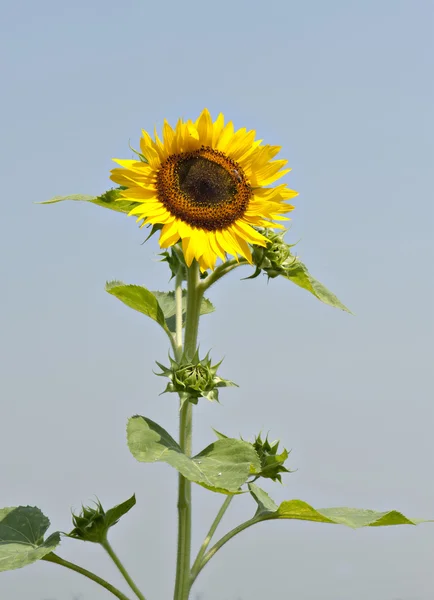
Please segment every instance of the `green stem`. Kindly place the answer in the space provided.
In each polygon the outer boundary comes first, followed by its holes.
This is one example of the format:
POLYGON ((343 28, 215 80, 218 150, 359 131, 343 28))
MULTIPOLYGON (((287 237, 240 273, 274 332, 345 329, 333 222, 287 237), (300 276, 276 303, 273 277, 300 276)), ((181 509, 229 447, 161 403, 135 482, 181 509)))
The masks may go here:
POLYGON ((208 533, 204 540, 191 570, 191 582, 196 578, 196 571, 199 572, 201 563, 204 556, 211 540, 215 532, 231 502, 234 496, 232 495, 227 496, 218 513, 212 524, 208 533))
POLYGON ((175 360, 180 360, 182 354, 183 338, 183 321, 182 292, 183 272, 180 268, 176 276, 175 285, 175 304, 176 310, 175 315, 176 321, 175 344, 174 353, 175 351, 175 360))
MULTIPOLYGON (((174 600, 188 600, 189 592, 191 549, 191 482, 179 474, 178 493, 178 535, 176 581, 175 585, 174 600)), ((199 267, 198 262, 194 261, 187 271, 187 304, 185 334, 184 346, 183 350, 185 355, 192 359, 196 350, 200 311, 203 291, 200 286, 199 267)), ((191 456, 192 444, 192 404, 187 401, 181 406, 180 413, 179 441, 181 449, 187 456, 191 456)))
POLYGON ((104 549, 106 550, 110 557, 113 561, 128 584, 139 600, 146 600, 144 595, 140 591, 135 584, 123 565, 106 538, 101 544, 104 549))
POLYGON ((205 279, 200 283, 200 285, 204 291, 205 291, 225 275, 236 268, 245 264, 249 264, 247 260, 243 258, 233 259, 229 260, 220 265, 205 279))
POLYGON ((119 590, 109 583, 100 577, 89 571, 75 564, 63 559, 55 554, 51 553, 45 556, 41 559, 43 560, 57 564, 76 572, 84 576, 98 584, 103 587, 110 592, 120 600, 129 600, 129 598, 119 590))
POLYGON ((216 553, 220 548, 236 535, 251 526, 265 519, 253 518, 241 524, 233 529, 220 539, 205 555, 200 563, 197 567, 194 573, 192 571, 190 582, 190 586, 192 586, 195 580, 201 571, 209 561, 216 553))

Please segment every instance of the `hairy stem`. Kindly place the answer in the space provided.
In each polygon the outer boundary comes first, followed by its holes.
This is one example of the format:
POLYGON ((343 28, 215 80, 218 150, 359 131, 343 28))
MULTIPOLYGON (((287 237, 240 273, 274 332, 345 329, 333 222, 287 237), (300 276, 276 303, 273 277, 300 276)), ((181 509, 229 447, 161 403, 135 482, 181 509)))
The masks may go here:
POLYGON ((84 576, 98 584, 110 592, 120 600, 130 600, 126 595, 109 583, 100 577, 89 571, 73 563, 63 559, 54 553, 50 553, 41 559, 46 561, 54 563, 69 569, 78 573, 84 576))
POLYGON ((126 581, 139 600, 146 600, 144 596, 137 587, 123 565, 106 538, 101 544, 115 564, 126 581))
MULTIPOLYGON (((178 537, 176 578, 174 600, 188 600, 189 592, 191 549, 191 482, 179 473, 178 494, 178 537)), ((188 358, 192 358, 196 350, 200 312, 203 291, 200 285, 198 262, 194 261, 187 271, 187 305, 185 335, 183 351, 188 358)), ((179 443, 182 450, 187 456, 191 456, 192 444, 192 404, 187 401, 181 406, 180 413, 179 443)))

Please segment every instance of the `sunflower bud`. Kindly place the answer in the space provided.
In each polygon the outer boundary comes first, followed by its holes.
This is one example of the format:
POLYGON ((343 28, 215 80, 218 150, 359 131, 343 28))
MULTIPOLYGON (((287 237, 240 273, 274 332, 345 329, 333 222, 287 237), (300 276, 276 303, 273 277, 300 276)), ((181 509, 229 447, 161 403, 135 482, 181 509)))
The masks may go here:
POLYGON ((105 519, 105 512, 100 502, 96 501, 95 507, 82 506, 82 512, 78 515, 72 513, 72 518, 74 529, 70 532, 69 536, 86 541, 97 543, 101 543, 105 538, 107 530, 105 519))
POLYGON ((280 275, 285 275, 286 272, 298 259, 291 254, 291 248, 294 246, 285 243, 283 237, 286 232, 276 233, 268 228, 260 232, 268 239, 267 246, 263 247, 254 245, 252 254, 253 262, 256 266, 256 270, 251 278, 258 276, 261 270, 266 272, 269 278, 274 278, 280 275))
POLYGON ((260 434, 259 434, 253 443, 253 445, 259 457, 261 464, 261 472, 259 477, 269 478, 275 481, 279 481, 281 484, 281 477, 280 473, 289 473, 292 472, 283 465, 289 454, 285 448, 279 455, 278 452, 279 440, 278 440, 269 444, 268 437, 262 440, 260 434))
POLYGON ((104 544, 107 538, 108 530, 113 526, 118 523, 119 519, 128 512, 136 503, 134 495, 124 502, 105 511, 99 501, 95 502, 95 507, 83 506, 80 514, 72 514, 72 519, 74 528, 67 536, 89 542, 104 544))
POLYGON ((188 360, 184 355, 179 363, 169 356, 170 369, 157 362, 162 371, 157 375, 168 377, 170 381, 163 393, 168 392, 178 392, 182 403, 188 400, 196 405, 199 398, 204 397, 211 401, 218 401, 218 388, 232 386, 236 386, 236 384, 230 381, 217 376, 217 370, 222 361, 212 367, 209 353, 201 361, 199 357, 197 350, 192 360, 188 360))

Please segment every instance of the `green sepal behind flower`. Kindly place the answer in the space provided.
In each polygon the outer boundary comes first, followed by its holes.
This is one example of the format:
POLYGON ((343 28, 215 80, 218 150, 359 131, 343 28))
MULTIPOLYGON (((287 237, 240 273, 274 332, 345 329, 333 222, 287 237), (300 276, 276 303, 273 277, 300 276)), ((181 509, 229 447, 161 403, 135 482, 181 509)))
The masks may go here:
POLYGON ((186 279, 186 266, 185 259, 183 254, 181 244, 176 244, 169 249, 159 254, 162 258, 160 262, 167 262, 169 267, 172 274, 170 279, 172 279, 178 275, 178 273, 182 273, 182 280, 185 281, 186 279))
POLYGON ((281 473, 288 473, 292 472, 285 467, 284 463, 287 459, 290 453, 285 449, 280 453, 278 453, 279 440, 270 443, 267 436, 263 441, 260 434, 259 434, 253 443, 253 446, 259 457, 261 464, 261 472, 258 477, 268 478, 281 483, 281 473))
POLYGON ((166 377, 170 380, 163 393, 170 392, 177 392, 180 397, 182 406, 186 400, 196 405, 199 398, 203 397, 211 401, 219 401, 219 388, 237 386, 234 382, 222 378, 217 375, 217 371, 222 361, 213 366, 208 353, 201 361, 197 349, 191 361, 184 355, 179 362, 169 356, 170 365, 169 369, 157 361, 157 364, 163 372, 157 374, 157 375, 166 377))
POLYGON ((105 512, 99 500, 95 501, 95 507, 83 506, 80 514, 72 514, 72 518, 74 529, 67 535, 69 537, 100 544, 106 540, 108 531, 111 527, 118 523, 119 519, 131 509, 136 503, 135 494, 129 499, 105 512))

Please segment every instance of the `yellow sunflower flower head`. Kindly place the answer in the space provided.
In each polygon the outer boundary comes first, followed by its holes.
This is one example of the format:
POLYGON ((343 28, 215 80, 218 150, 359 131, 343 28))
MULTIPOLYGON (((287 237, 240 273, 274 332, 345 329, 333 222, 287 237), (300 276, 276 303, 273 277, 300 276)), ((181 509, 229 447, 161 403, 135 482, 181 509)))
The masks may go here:
POLYGON ((209 112, 206 108, 195 122, 179 120, 174 130, 165 120, 162 141, 155 131, 155 140, 144 130, 140 142, 140 160, 115 160, 121 167, 112 170, 111 180, 124 187, 121 198, 138 204, 129 212, 145 225, 161 225, 159 244, 163 248, 168 248, 181 240, 187 266, 196 258, 202 271, 213 269, 218 258, 225 262, 227 255, 244 258, 252 264, 250 244, 266 246, 268 239, 257 228, 284 228, 278 221, 289 220, 284 215, 295 208, 285 201, 298 195, 284 184, 270 186, 291 170, 285 168, 287 160, 272 160, 280 150, 278 146, 261 145, 261 140, 255 140, 255 131, 248 131, 244 128, 235 131, 232 121, 226 124, 221 113, 213 123, 209 112))

